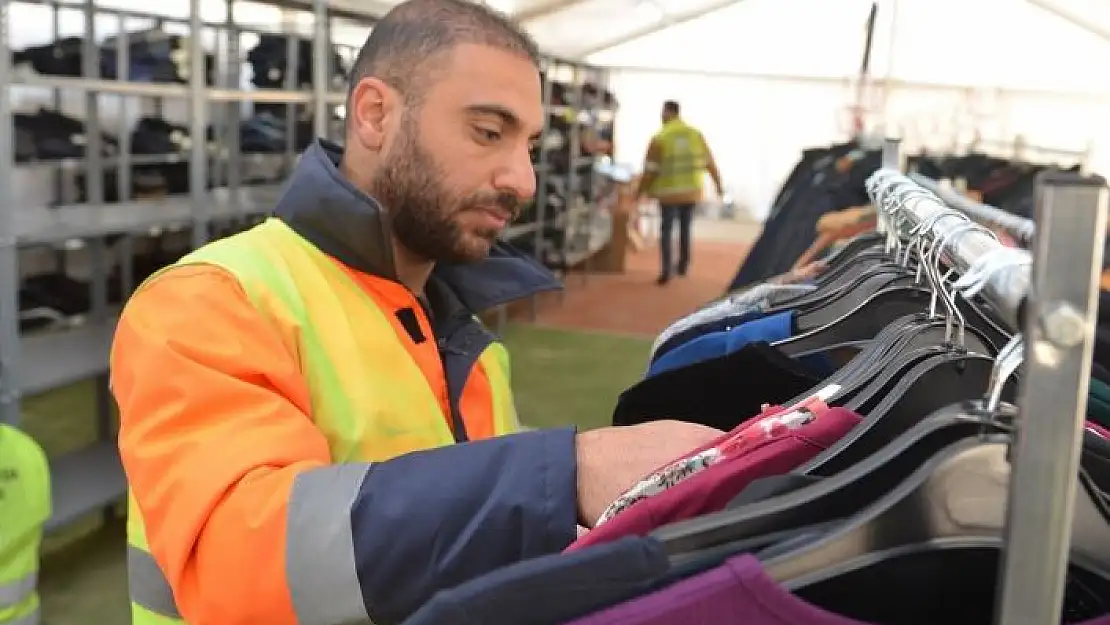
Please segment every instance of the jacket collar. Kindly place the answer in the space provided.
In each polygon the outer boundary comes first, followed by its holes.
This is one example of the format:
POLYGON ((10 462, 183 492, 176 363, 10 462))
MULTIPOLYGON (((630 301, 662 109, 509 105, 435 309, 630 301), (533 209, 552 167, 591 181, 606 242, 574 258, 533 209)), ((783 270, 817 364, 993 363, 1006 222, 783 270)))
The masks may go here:
MULTIPOLYGON (((353 186, 338 170, 343 148, 329 142, 317 139, 304 153, 274 211, 275 216, 286 223, 301 236, 324 252, 359 271, 397 282, 387 215, 378 202, 353 186)), ((430 278, 450 290, 462 305, 474 313, 541 292, 561 289, 562 285, 551 272, 531 258, 502 242, 497 242, 485 260, 476 263, 453 265, 438 262, 430 278)))

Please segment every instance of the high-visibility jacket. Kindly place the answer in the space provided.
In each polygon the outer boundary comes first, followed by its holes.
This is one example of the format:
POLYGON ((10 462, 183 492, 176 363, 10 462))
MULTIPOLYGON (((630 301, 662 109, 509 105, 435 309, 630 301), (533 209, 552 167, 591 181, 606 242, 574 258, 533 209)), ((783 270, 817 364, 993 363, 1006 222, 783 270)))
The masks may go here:
POLYGON ((658 151, 658 158, 656 174, 648 191, 651 196, 665 201, 668 197, 685 196, 700 193, 703 188, 708 156, 708 151, 702 134, 679 117, 665 123, 662 129, 653 137, 653 144, 658 151))
POLYGON ((50 484, 48 463, 44 452, 30 436, 11 426, 0 423, 0 625, 39 625, 39 599, 36 589, 43 529, 51 510, 50 484))
MULTIPOLYGON (((408 452, 454 444, 445 394, 430 385, 415 356, 398 336, 386 315, 389 307, 375 301, 374 292, 363 288, 338 264, 303 239, 279 219, 271 219, 259 226, 202 248, 184 257, 175 265, 210 264, 232 273, 265 318, 276 322, 285 341, 300 354, 302 373, 309 382, 314 425, 326 434, 333 462, 384 461, 408 452)), ((495 342, 486 347, 478 361, 479 374, 471 377, 463 394, 469 430, 502 435, 519 429, 509 383, 508 357, 502 345, 495 342)), ((129 561, 144 577, 131 583, 133 625, 162 625, 186 622, 180 619, 167 583, 154 568, 139 561, 150 559, 141 513, 132 500, 128 518, 129 561)))
POLYGON ((130 490, 129 541, 130 588, 137 625, 181 623, 192 625, 325 625, 368 622, 384 625, 400 623, 438 591, 520 560, 561 551, 575 536, 576 492, 574 430, 566 428, 497 436, 516 427, 504 350, 473 314, 560 284, 536 261, 498 243, 484 262, 435 266, 420 298, 398 281, 382 207, 348 182, 339 171, 340 150, 319 141, 303 153, 267 224, 205 247, 143 283, 121 313, 110 357, 111 384, 120 412, 119 447, 130 490))

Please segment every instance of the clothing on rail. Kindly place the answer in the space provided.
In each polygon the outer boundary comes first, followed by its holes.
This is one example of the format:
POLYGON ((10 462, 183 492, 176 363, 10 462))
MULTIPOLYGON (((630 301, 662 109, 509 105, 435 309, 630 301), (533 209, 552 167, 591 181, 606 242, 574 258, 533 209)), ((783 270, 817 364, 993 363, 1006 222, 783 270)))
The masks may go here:
MULTIPOLYGON (((718 427, 722 435, 659 466, 617 499, 564 552, 520 563, 441 593, 406 624, 663 625, 917 625, 990 623, 995 609, 1010 476, 1008 445, 1025 420, 1057 416, 1024 414, 1013 404, 1023 375, 1020 329, 1013 326, 1019 304, 998 299, 999 286, 1028 280, 1028 251, 1006 247, 967 220, 937 218, 953 211, 937 201, 899 205, 903 222, 892 219, 889 204, 873 201, 888 234, 864 233, 849 241, 797 289, 761 281, 678 319, 658 336, 644 377, 621 394, 614 411, 614 425, 675 418, 718 427), (976 520, 974 528, 928 521, 949 513, 930 508, 958 498, 976 520), (955 256, 930 253, 961 227, 978 242, 955 256), (581 564, 574 581, 565 573, 581 564)), ((1088 421, 1083 433, 1078 509, 1060 623, 1110 624, 1110 423, 1110 385, 1092 378, 1088 421)), ((869 197, 903 197, 914 182, 882 169, 864 183, 869 197)))

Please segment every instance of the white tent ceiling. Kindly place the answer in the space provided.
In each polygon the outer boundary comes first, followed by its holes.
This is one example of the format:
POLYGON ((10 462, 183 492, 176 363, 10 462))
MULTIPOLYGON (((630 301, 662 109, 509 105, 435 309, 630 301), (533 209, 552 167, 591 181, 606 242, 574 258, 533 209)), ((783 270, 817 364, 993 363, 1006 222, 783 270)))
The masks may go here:
MULTIPOLYGON (((486 0, 490 4, 517 17, 548 53, 604 65, 715 73, 829 77, 853 76, 858 70, 863 46, 863 31, 871 0, 486 0)), ((1033 89, 1040 91, 1108 93, 1110 84, 1104 68, 1110 67, 1110 13, 1106 0, 881 0, 872 59, 872 75, 898 81, 1033 89)), ((393 0, 377 0, 385 7, 393 0)))

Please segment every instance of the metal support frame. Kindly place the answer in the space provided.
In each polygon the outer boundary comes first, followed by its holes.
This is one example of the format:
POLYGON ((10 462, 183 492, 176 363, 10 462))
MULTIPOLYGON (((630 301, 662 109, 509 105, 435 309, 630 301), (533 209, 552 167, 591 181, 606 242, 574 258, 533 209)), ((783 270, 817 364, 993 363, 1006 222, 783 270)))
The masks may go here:
POLYGON ((199 247, 207 243, 210 237, 210 223, 207 197, 208 167, 207 140, 208 116, 206 96, 206 68, 204 52, 201 40, 202 29, 201 12, 201 0, 189 0, 190 32, 189 58, 190 62, 188 107, 190 122, 190 143, 189 182, 193 216, 192 242, 194 247, 199 247))
POLYGON ((946 204, 963 212, 977 222, 992 227, 1000 228, 1015 238, 1026 247, 1033 241, 1036 230, 1036 222, 992 206, 976 202, 952 189, 941 187, 937 182, 919 174, 909 174, 912 180, 933 193, 946 204))
POLYGON ((632 41, 651 35, 663 30, 689 22, 740 3, 745 0, 719 0, 708 5, 696 9, 673 13, 665 16, 655 23, 612 38, 576 52, 575 57, 582 59, 594 54, 611 49, 632 41))
POLYGON ((18 382, 18 364, 20 360, 19 318, 18 299, 15 295, 18 291, 19 279, 15 215, 11 208, 15 203, 13 167, 13 132, 11 90, 11 70, 9 36, 10 0, 0 0, 0 101, 0 289, 4 289, 0 301, 0 422, 15 425, 20 422, 20 390, 18 382))
POLYGON ((533 6, 531 6, 513 14, 512 16, 519 24, 525 24, 542 19, 585 4, 591 0, 549 0, 533 6))
POLYGON ((1081 29, 1109 42, 1110 42, 1110 30, 1099 25, 1091 23, 1075 13, 1061 6, 1052 0, 1026 0, 1026 1, 1044 11, 1056 16, 1081 29))
POLYGON ((1061 614, 1077 485, 1077 475, 1084 426, 1098 303, 1098 284, 1107 220, 1107 191, 1104 182, 1071 174, 1055 173, 1041 176, 1035 218, 1040 227, 1035 241, 1032 273, 1033 293, 1025 325, 1026 357, 1019 398, 1021 413, 1020 431, 1014 444, 1001 583, 996 623, 1008 625, 1045 625, 1057 623, 1061 614))

